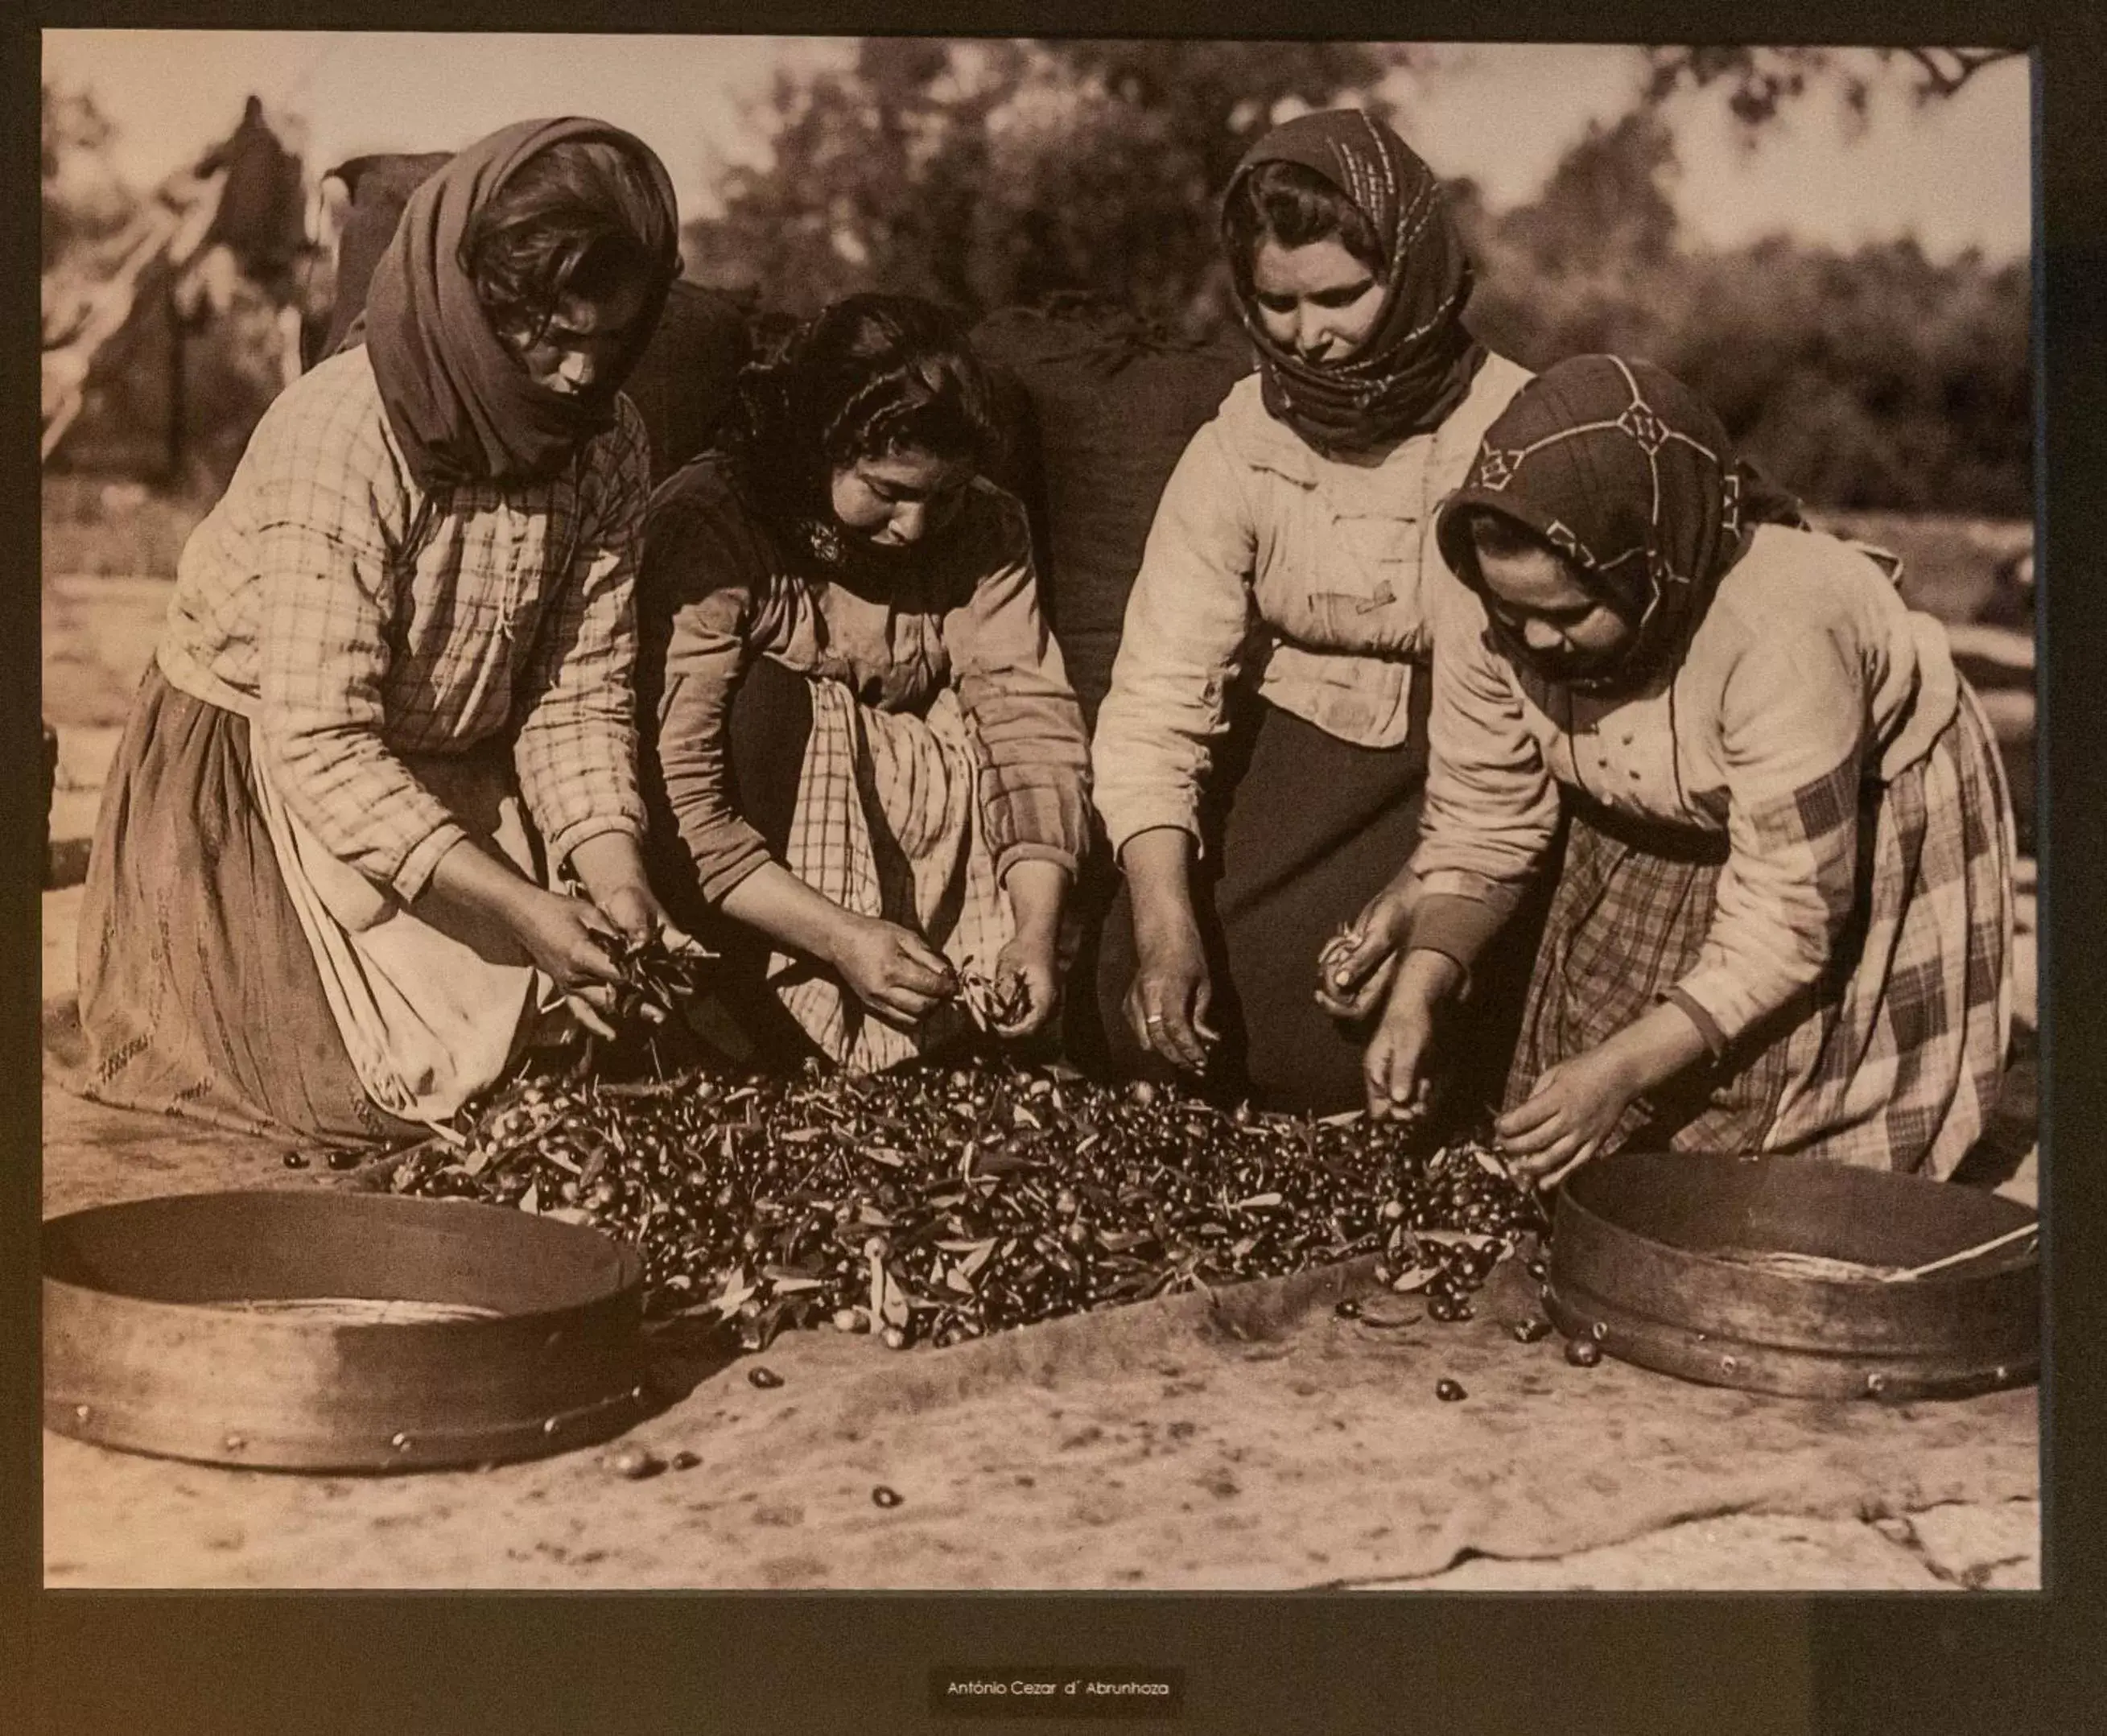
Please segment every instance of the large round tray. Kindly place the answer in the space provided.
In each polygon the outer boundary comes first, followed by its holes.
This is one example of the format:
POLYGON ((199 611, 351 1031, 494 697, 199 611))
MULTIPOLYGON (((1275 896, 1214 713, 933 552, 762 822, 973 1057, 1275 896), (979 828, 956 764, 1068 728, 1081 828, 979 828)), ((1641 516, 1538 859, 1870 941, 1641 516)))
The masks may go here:
POLYGON ((2035 1255, 2015 1248, 1921 1278, 1889 1283, 1812 1278, 1767 1271, 1718 1257, 1716 1250, 1789 1253, 1908 1269, 1974 1246, 2034 1221, 2026 1207, 1970 1188, 1811 1159, 1623 1153, 1585 1167, 1564 1185, 1556 1208, 1546 1308, 1569 1336, 1595 1335, 1620 1360, 1695 1381, 1799 1396, 1906 1398, 1961 1396, 2033 1381, 2039 1365, 2039 1266, 2035 1255))
POLYGON ((634 1422, 645 1401, 640 1263, 635 1253, 584 1228, 483 1205, 339 1192, 270 1190, 158 1198, 71 1213, 43 1226, 44 1421, 56 1431, 111 1446, 200 1461, 305 1470, 379 1470, 473 1464, 532 1456, 604 1438, 634 1422))

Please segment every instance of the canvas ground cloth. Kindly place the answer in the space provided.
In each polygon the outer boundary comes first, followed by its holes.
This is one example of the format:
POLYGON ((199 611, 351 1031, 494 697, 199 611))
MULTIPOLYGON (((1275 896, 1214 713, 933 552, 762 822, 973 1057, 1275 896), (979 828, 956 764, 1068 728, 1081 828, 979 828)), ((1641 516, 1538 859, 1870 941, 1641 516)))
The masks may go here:
POLYGON ((1170 1298, 939 1351, 887 1352, 863 1337, 802 1332, 730 1365, 661 1342, 669 1405, 626 1438, 700 1463, 637 1483, 609 1474, 591 1450, 486 1471, 376 1478, 297 1477, 173 1464, 45 1438, 44 1527, 48 1584, 487 1587, 1276 1589, 1433 1573, 1469 1554, 1515 1558, 1569 1555, 1699 1518, 1744 1513, 1874 1518, 1956 1503, 2010 1504, 2038 1496, 2036 1395, 2031 1389, 1939 1405, 1822 1404, 1692 1386, 1607 1361, 1585 1371, 1564 1363, 1557 1338, 1521 1347, 1501 1324, 1523 1298, 1502 1290, 1467 1324, 1380 1329, 1334 1316, 1335 1276, 1225 1292, 1227 1318, 1213 1324, 1202 1297, 1170 1298), (744 1377, 757 1360, 784 1376, 780 1388, 757 1390, 744 1377), (1444 1405, 1432 1390, 1444 1375, 1462 1382, 1469 1397, 1444 1405), (881 1482, 903 1497, 889 1512, 870 1499, 881 1482))

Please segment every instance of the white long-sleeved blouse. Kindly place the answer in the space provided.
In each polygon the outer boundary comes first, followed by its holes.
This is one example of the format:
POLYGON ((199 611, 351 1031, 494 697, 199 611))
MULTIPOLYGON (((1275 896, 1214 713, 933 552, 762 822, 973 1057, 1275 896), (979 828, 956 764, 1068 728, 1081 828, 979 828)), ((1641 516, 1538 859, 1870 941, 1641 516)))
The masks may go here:
MULTIPOLYGON (((1727 852, 1709 935, 1674 997, 1710 1020, 1709 1040, 1727 1042, 1817 977, 1856 900, 1861 785, 1890 780, 1921 760, 1956 713, 1959 683, 1943 627, 1903 603, 1889 574, 1863 551, 1824 533, 1764 525, 1724 579, 1674 670, 1632 698, 1596 698, 1543 682, 1509 661, 1489 641, 1483 605, 1458 585, 1440 632, 1431 705, 1430 775, 1413 867, 1425 896, 1447 895, 1504 911, 1538 864, 1556 829, 1561 785, 1630 817, 1724 836, 1727 852)), ((1428 906, 1414 941, 1440 947, 1453 921, 1477 925, 1470 913, 1428 906)))

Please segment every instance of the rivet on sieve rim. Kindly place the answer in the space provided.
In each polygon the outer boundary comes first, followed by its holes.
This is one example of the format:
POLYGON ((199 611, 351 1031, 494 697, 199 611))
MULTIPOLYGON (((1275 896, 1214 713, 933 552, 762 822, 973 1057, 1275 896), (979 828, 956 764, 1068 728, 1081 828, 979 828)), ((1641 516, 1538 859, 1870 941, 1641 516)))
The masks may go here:
POLYGON ((1738 1368, 1737 1359, 1730 1355, 1722 1357, 1720 1365, 1723 1372, 1732 1374, 1738 1368))
POLYGON ((1609 1333, 1609 1327, 1606 1322, 1599 1320, 1593 1323, 1591 1329, 1593 1337, 1599 1342, 1606 1341, 1609 1333))
POLYGON ((407 1432, 398 1432, 390 1437, 390 1445, 397 1452, 407 1452, 412 1444, 411 1438, 407 1432))
POLYGON ((2009 1371, 2007 1367, 2004 1365, 1998 1365, 1995 1370, 1995 1378, 2000 1381, 2004 1381, 2009 1378, 2009 1371))
POLYGON ((641 1383, 632 1387, 630 1396, 634 1402, 642 1403, 646 1397, 646 1387, 641 1383))
POLYGON ((224 1437, 223 1446, 227 1450, 235 1451, 243 1450, 247 1443, 245 1437, 238 1433, 230 1432, 224 1437))
POLYGON ((77 1423, 86 1424, 92 1416, 92 1407, 86 1403, 76 1405, 74 1413, 77 1423))
POLYGON ((1870 1394, 1877 1396, 1885 1389, 1887 1381, 1885 1374, 1876 1371, 1867 1373, 1865 1383, 1867 1392, 1870 1394))
POLYGON ((559 1426, 559 1419, 552 1415, 545 1420, 542 1425, 542 1432, 547 1436, 552 1436, 557 1432, 559 1426))

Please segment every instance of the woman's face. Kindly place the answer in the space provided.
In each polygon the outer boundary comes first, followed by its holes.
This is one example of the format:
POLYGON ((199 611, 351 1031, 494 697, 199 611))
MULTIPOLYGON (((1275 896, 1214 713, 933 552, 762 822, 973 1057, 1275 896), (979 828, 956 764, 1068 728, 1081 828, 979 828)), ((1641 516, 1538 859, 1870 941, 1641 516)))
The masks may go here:
POLYGON ((1271 341, 1313 366, 1350 360, 1364 345, 1375 326, 1383 301, 1382 285, 1373 272, 1332 237, 1289 248, 1269 237, 1260 240, 1253 259, 1252 288, 1260 326, 1271 341))
POLYGON ((1630 620, 1584 589, 1568 564, 1547 547, 1495 554, 1477 546, 1476 558, 1489 609, 1501 626, 1525 648, 1534 669, 1548 680, 1584 680, 1605 672, 1629 646, 1636 631, 1630 620))
POLYGON ((875 547, 896 550, 910 547, 949 521, 956 513, 976 469, 968 461, 910 448, 861 458, 831 471, 829 493, 834 515, 841 526, 875 547))
POLYGON ((613 370, 632 352, 649 298, 649 286, 640 280, 618 286, 599 296, 560 296, 546 326, 537 333, 523 323, 500 329, 499 335, 537 385, 571 398, 605 394, 618 383, 613 370))

